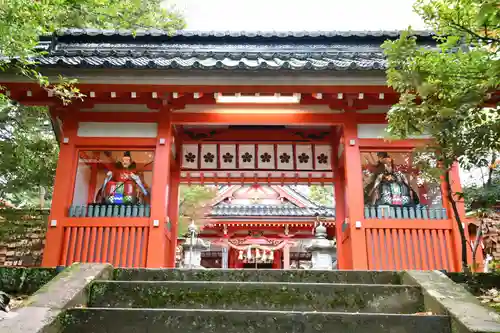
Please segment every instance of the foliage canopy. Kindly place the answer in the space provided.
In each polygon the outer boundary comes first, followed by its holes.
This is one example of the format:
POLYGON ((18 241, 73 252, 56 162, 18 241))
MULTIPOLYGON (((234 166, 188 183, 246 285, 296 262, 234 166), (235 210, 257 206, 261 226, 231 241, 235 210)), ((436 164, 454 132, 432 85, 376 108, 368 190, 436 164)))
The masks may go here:
POLYGON ((458 162, 465 168, 487 166, 489 162, 488 157, 500 150, 500 109, 496 103, 486 108, 485 105, 498 90, 500 83, 500 59, 499 55, 500 33, 500 8, 497 1, 491 0, 417 0, 414 6, 415 10, 435 33, 436 48, 421 47, 409 29, 398 40, 384 42, 383 47, 388 60, 387 76, 388 82, 400 95, 400 101, 392 107, 388 114, 388 133, 394 137, 405 138, 415 135, 430 134, 434 140, 420 155, 430 157, 437 157, 447 185, 450 199, 462 238, 463 267, 467 266, 465 237, 456 204, 457 195, 451 192, 450 171, 454 163, 458 162))
MULTIPOLYGON (((46 90, 50 90, 66 104, 75 98, 84 98, 76 86, 76 81, 68 80, 62 77, 53 82, 37 70, 35 58, 43 54, 37 48, 40 36, 52 34, 61 29, 74 28, 129 29, 133 31, 150 28, 172 31, 183 28, 185 24, 183 17, 176 11, 166 6, 163 0, 0 0, 0 70, 23 75, 37 82, 46 90)), ((20 106, 3 94, 0 86, 0 175, 0 199, 13 201, 15 204, 32 202, 31 198, 39 193, 39 187, 47 189, 50 197, 58 150, 50 125, 50 121, 45 108, 27 107, 20 106)))

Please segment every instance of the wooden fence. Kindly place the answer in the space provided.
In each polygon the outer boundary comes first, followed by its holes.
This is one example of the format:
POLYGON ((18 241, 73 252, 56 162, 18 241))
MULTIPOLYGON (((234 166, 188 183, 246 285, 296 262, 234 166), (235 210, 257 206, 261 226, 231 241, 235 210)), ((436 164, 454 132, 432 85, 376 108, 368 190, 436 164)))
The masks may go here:
POLYGON ((366 245, 368 257, 368 269, 373 270, 443 270, 454 271, 454 243, 452 237, 452 220, 431 221, 427 220, 397 220, 391 221, 365 220, 366 245))
POLYGON ((74 262, 85 262, 110 263, 117 267, 145 267, 148 248, 149 226, 149 222, 147 218, 108 218, 100 220, 93 218, 77 218, 70 219, 63 224, 64 232, 64 240, 62 244, 62 252, 60 265, 67 266, 74 262))

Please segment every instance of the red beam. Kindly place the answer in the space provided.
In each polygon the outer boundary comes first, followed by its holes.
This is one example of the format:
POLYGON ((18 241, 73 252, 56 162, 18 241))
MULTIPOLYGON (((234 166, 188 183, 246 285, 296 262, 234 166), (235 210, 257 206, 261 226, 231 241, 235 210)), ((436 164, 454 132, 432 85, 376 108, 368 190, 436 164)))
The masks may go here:
POLYGON ((292 124, 301 125, 319 125, 340 124, 344 122, 344 115, 340 114, 324 114, 302 113, 258 113, 246 112, 242 109, 242 113, 172 113, 172 124, 216 124, 239 125, 288 125, 292 124))
POLYGON ((335 178, 331 178, 327 177, 319 178, 293 177, 283 178, 273 177, 275 178, 261 177, 232 178, 222 177, 181 177, 181 184, 189 184, 193 183, 202 184, 225 184, 238 185, 243 183, 246 184, 267 184, 269 183, 274 185, 285 184, 303 184, 318 183, 327 185, 334 182, 335 178))
POLYGON ((149 218, 145 217, 144 218, 132 217, 128 218, 114 217, 110 218, 104 217, 98 218, 67 218, 61 221, 62 227, 119 227, 149 227, 150 223, 149 218))
MULTIPOLYGON (((340 85, 336 86, 316 85, 302 85, 298 86, 288 85, 181 85, 135 84, 90 84, 77 84, 78 87, 83 93, 92 91, 96 92, 135 92, 139 93, 144 92, 157 92, 159 96, 164 93, 175 92, 181 93, 183 92, 190 93, 194 92, 211 93, 215 92, 228 93, 268 93, 342 93, 347 94, 366 93, 396 93, 392 88, 382 85, 340 85)), ((5 86, 10 90, 22 90, 22 91, 39 89, 42 90, 38 84, 26 82, 0 82, 0 86, 5 86)))
POLYGON ((240 143, 246 142, 255 143, 256 141, 261 142, 271 142, 275 141, 284 142, 288 141, 291 142, 314 142, 329 143, 333 142, 333 135, 330 130, 320 130, 286 129, 278 131, 274 130, 265 130, 261 129, 257 130, 252 130, 230 129, 222 128, 215 131, 215 133, 210 133, 210 129, 188 131, 192 134, 190 136, 186 130, 184 130, 181 136, 183 142, 197 142, 210 141, 211 143, 232 141, 240 143), (322 133, 324 132, 329 132, 326 134, 322 133))
POLYGON ((443 220, 434 220, 412 219, 365 219, 363 227, 366 229, 380 229, 378 230, 387 229, 412 229, 447 230, 451 230, 453 227, 453 222, 451 219, 443 220))
MULTIPOLYGON (((346 117, 344 113, 327 114, 323 113, 254 113, 250 110, 246 113, 244 108, 241 108, 242 113, 219 113, 215 112, 205 113, 189 113, 175 112, 172 114, 173 124, 200 124, 204 123, 243 124, 248 124, 254 122, 267 125, 276 124, 317 124, 321 125, 336 124, 340 124, 344 122, 346 117)), ((160 112, 79 112, 77 117, 79 121, 86 122, 158 122, 160 112)), ((375 114, 357 114, 356 116, 358 123, 386 123, 386 114, 381 113, 375 114)), ((279 109, 281 106, 274 106, 273 109, 279 109)), ((235 106, 234 109, 237 110, 241 107, 235 106)))
MULTIPOLYGON (((298 125, 330 125, 343 124, 346 120, 346 113, 331 113, 333 114, 319 113, 254 113, 241 109, 241 113, 218 113, 214 112, 208 113, 172 113, 172 124, 216 124, 239 125, 289 125, 293 124, 298 125)), ((385 123, 386 114, 357 114, 356 116, 360 123, 385 123)), ((237 106, 234 110, 238 110, 237 106)))

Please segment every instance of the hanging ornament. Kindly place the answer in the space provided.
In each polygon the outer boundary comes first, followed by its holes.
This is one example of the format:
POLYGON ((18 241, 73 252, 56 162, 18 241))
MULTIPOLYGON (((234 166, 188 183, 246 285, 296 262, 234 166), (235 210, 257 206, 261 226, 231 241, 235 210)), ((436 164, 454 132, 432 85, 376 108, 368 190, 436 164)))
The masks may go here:
POLYGON ((274 261, 274 257, 273 254, 274 254, 272 250, 271 249, 269 256, 269 261, 274 261))
POLYGON ((251 260, 252 259, 252 255, 251 246, 248 246, 247 253, 247 260, 251 260))
POLYGON ((255 253, 255 258, 258 259, 261 257, 260 252, 258 248, 256 248, 255 253))
POLYGON ((242 261, 240 260, 243 260, 243 251, 241 250, 239 251, 238 260, 242 261))

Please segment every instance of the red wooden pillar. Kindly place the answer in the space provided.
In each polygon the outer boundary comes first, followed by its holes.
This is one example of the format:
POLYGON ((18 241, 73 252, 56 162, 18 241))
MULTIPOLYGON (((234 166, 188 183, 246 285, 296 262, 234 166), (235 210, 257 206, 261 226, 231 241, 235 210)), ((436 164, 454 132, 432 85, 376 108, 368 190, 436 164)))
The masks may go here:
POLYGON ((344 252, 350 249, 344 249, 342 245, 342 238, 343 234, 342 230, 342 226, 345 219, 345 195, 344 168, 339 168, 334 172, 336 173, 334 186, 335 190, 335 227, 337 246, 337 269, 343 269, 346 267, 345 258, 345 254, 344 252))
POLYGON ((78 125, 75 116, 75 110, 66 110, 63 122, 63 131, 58 162, 56 171, 53 196, 51 210, 49 217, 42 263, 42 267, 54 267, 66 263, 61 263, 61 256, 64 237, 64 230, 61 222, 67 215, 67 211, 73 197, 72 193, 77 161, 76 154, 75 142, 77 135, 77 129, 78 125))
POLYGON ((273 255, 274 259, 272 266, 273 269, 282 269, 282 254, 283 254, 282 250, 275 250, 273 255))
POLYGON ((363 225, 364 217, 364 203, 361 159, 357 129, 357 124, 355 120, 355 113, 349 114, 348 112, 346 121, 344 125, 344 153, 345 197, 347 203, 346 212, 348 219, 348 226, 350 233, 351 244, 350 248, 352 259, 352 269, 357 270, 364 270, 368 269, 368 263, 366 237, 363 225))
POLYGON ((165 106, 160 110, 161 114, 158 126, 158 132, 153 170, 153 174, 151 196, 151 213, 149 233, 147 252, 146 267, 151 268, 157 268, 164 267, 166 262, 166 257, 165 252, 170 249, 166 231, 167 211, 167 198, 170 173, 170 163, 172 136, 172 130, 169 107, 165 106))
POLYGON ((335 127, 332 127, 332 132, 337 133, 332 143, 332 169, 334 173, 334 188, 335 210, 335 234, 337 246, 337 269, 346 269, 345 254, 346 249, 343 247, 342 240, 342 225, 345 219, 345 187, 343 161, 338 154, 343 152, 339 151, 340 140, 340 136, 335 127))
MULTIPOLYGON (((169 190, 168 201, 168 215, 170 222, 171 227, 170 232, 171 237, 169 249, 167 253, 166 267, 171 268, 175 268, 175 254, 177 245, 178 231, 179 200, 180 173, 180 169, 178 165, 175 165, 174 169, 171 170, 169 190)), ((179 155, 180 154, 178 149, 177 151, 179 155)))

